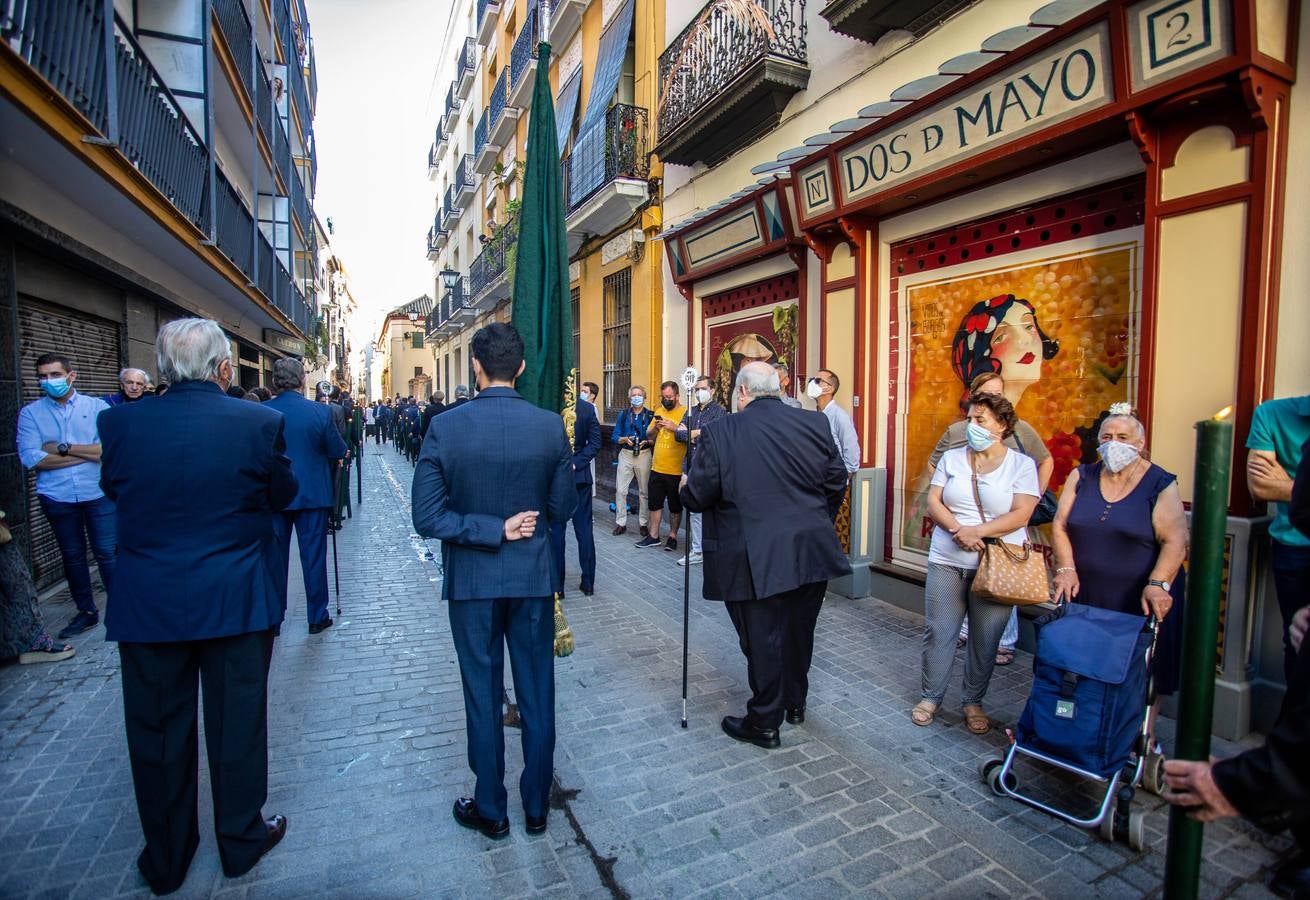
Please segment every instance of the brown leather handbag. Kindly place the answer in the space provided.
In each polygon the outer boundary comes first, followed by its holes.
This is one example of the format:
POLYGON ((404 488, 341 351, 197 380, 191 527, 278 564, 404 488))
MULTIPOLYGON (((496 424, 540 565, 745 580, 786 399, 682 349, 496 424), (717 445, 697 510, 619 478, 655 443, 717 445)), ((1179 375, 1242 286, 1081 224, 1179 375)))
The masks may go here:
MULTIPOLYGON (((1022 546, 1008 543, 998 538, 987 538, 984 544, 979 564, 971 589, 977 596, 1004 605, 1023 606, 1036 605, 1050 600, 1050 592, 1044 559, 1040 554, 1034 553, 1031 543, 1025 540, 1022 546)), ((973 491, 981 521, 987 522, 978 486, 976 462, 974 455, 970 452, 973 491)))

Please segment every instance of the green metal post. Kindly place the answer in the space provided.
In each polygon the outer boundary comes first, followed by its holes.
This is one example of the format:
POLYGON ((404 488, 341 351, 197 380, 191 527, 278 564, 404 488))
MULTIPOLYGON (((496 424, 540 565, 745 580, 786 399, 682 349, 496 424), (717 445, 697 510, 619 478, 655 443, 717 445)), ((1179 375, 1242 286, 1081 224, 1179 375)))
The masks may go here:
MULTIPOLYGON (((1219 604, 1222 581, 1233 428, 1231 422, 1217 418, 1196 423, 1197 436, 1182 668, 1177 721, 1175 758, 1186 760, 1208 760, 1212 722, 1219 604)), ((1193 900, 1198 896, 1204 825, 1187 817, 1181 808, 1173 807, 1170 812, 1164 886, 1165 900, 1193 900)))

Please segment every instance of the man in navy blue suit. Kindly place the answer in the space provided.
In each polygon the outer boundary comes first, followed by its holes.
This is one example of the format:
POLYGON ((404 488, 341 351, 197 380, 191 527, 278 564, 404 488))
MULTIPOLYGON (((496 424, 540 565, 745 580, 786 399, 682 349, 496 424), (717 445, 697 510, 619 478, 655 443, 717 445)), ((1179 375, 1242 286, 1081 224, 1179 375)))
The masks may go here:
POLYGON ((282 416, 264 405, 232 400, 224 392, 234 377, 228 338, 214 321, 186 318, 165 324, 157 338, 158 373, 171 388, 165 397, 106 410, 99 419, 102 453, 101 488, 117 507, 118 528, 134 537, 120 546, 106 616, 107 640, 119 642, 126 734, 139 814, 146 842, 137 864, 155 894, 180 888, 198 844, 197 795, 197 682, 203 691, 216 837, 224 874, 232 878, 248 872, 285 835, 286 819, 278 814, 265 820, 261 810, 267 796, 267 680, 273 633, 283 617, 283 598, 269 552, 275 515, 293 501, 299 487, 285 451, 282 416))
POLYGON ((508 644, 516 698, 522 720, 523 771, 520 790, 529 835, 545 833, 553 772, 554 722, 552 559, 545 526, 568 521, 576 501, 572 454, 559 415, 531 406, 512 387, 524 367, 522 338, 512 326, 494 322, 475 333, 470 349, 480 392, 475 400, 434 419, 421 448, 412 489, 413 524, 420 535, 442 540, 443 588, 463 684, 469 763, 477 779, 474 796, 457 799, 452 810, 457 823, 497 840, 509 834, 504 776, 503 689, 504 648, 508 644))
POLYGON ((287 600, 287 583, 291 534, 294 526, 298 543, 305 591, 309 634, 317 634, 330 626, 327 572, 327 531, 334 498, 334 477, 336 462, 346 457, 347 447, 334 422, 329 406, 311 401, 303 395, 305 376, 303 364, 295 359, 286 358, 275 361, 273 368, 273 385, 278 394, 266 406, 283 414, 287 449, 300 489, 294 500, 273 522, 279 557, 280 583, 284 612, 287 600))
MULTIPOLYGON (((576 416, 574 426, 572 463, 577 503, 572 519, 575 537, 577 541, 581 574, 580 590, 587 595, 594 594, 596 559, 595 543, 592 527, 592 483, 591 462, 599 451, 601 440, 599 423, 593 406, 583 398, 575 403, 576 416)), ((553 586, 556 593, 564 593, 567 522, 551 522, 550 536, 555 576, 553 586)))

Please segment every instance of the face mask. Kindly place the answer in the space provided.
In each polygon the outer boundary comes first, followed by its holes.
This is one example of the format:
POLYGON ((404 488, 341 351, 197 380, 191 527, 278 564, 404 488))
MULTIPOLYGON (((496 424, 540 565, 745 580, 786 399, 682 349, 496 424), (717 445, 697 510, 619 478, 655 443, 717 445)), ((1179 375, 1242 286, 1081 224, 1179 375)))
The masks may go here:
POLYGON ((1098 448, 1098 452, 1107 469, 1113 473, 1117 473, 1135 462, 1139 457, 1140 453, 1138 449, 1126 443, 1111 440, 1100 444, 1098 448))
POLYGON ((703 406, 708 404, 712 398, 712 394, 710 390, 706 389, 699 389, 696 394, 696 398, 698 403, 703 406))
POLYGON ((675 408, 676 402, 677 401, 665 398, 661 398, 661 403, 664 409, 671 410, 675 408))
POLYGON ((46 394, 55 399, 61 398, 67 395, 71 389, 71 386, 66 378, 50 378, 40 382, 40 386, 44 390, 46 394))
POLYGON ((966 427, 966 439, 968 444, 974 451, 979 452, 985 451, 996 442, 996 438, 991 432, 971 420, 966 427))
POLYGON ((631 396, 630 401, 631 405, 635 408, 640 408, 644 403, 644 397, 639 395, 637 396, 631 396))
POLYGON ((823 395, 823 386, 819 381, 811 380, 808 384, 806 390, 807 397, 817 400, 823 395))
POLYGON ((584 390, 580 395, 580 399, 586 402, 590 402, 590 394, 584 390))

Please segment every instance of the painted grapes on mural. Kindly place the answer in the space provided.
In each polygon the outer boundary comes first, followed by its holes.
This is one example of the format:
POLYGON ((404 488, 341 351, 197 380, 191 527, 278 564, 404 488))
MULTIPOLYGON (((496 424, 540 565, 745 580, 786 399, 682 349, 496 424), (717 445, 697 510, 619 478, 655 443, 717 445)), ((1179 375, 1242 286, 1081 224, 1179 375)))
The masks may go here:
MULTIPOLYGON (((1137 314, 1138 251, 1136 242, 1124 244, 1122 232, 1118 243, 1107 245, 1106 238, 1083 242, 1083 249, 1027 262, 961 272, 901 286, 901 315, 908 320, 908 377, 902 381, 898 429, 903 439, 898 510, 901 540, 896 550, 926 553, 932 527, 925 508, 930 456, 944 430, 959 417, 967 383, 979 373, 996 371, 1005 379, 1006 393, 1021 418, 1034 428, 1052 454, 1055 465, 1050 487, 1058 493, 1074 466, 1094 460, 1098 419, 1112 402, 1135 399, 1137 314)), ((1033 536, 1040 544, 1049 543, 1045 527, 1033 536)))
POLYGON ((714 365, 713 374, 716 399, 726 408, 731 409, 731 395, 736 376, 742 365, 754 361, 786 364, 793 367, 798 337, 799 305, 794 302, 776 304, 770 309, 762 310, 748 317, 720 323, 710 323, 708 346, 714 365))

